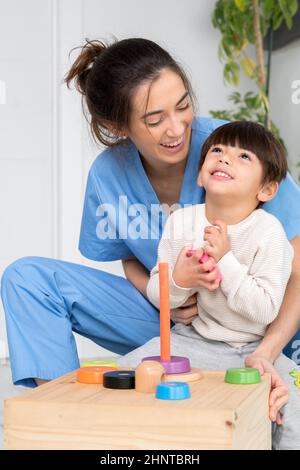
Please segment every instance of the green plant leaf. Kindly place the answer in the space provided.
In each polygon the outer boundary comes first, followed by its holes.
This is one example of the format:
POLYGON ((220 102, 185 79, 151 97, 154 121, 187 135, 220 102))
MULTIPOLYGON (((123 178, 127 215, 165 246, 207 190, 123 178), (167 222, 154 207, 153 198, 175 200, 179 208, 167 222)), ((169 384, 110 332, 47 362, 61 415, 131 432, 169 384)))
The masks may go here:
POLYGON ((255 95, 253 91, 248 91, 250 92, 246 92, 244 96, 244 99, 246 99, 254 97, 255 95))
POLYGON ((265 110, 268 110, 269 108, 269 100, 267 96, 263 93, 260 94, 260 99, 263 107, 264 107, 265 110))
POLYGON ((290 16, 291 18, 294 16, 298 9, 298 0, 278 0, 278 4, 284 16, 290 16))
POLYGON ((298 9, 298 0, 287 0, 288 6, 288 8, 292 17, 297 13, 298 9))
POLYGON ((239 69, 240 71, 239 65, 235 62, 229 62, 225 65, 224 70, 224 80, 229 84, 231 84, 237 86, 239 85, 239 69))
POLYGON ((226 110, 223 110, 219 111, 209 111, 210 115, 215 119, 218 119, 230 121, 233 120, 232 116, 230 111, 226 110))
POLYGON ((291 29, 292 25, 292 18, 289 7, 289 2, 286 0, 278 0, 278 3, 281 11, 284 17, 288 29, 291 29))
POLYGON ((257 66, 257 63, 252 59, 248 57, 245 57, 240 60, 242 68, 245 73, 249 78, 253 78, 254 76, 255 70, 257 66))
POLYGON ((281 11, 280 10, 276 10, 273 17, 273 29, 276 30, 279 28, 283 20, 283 16, 281 11))
POLYGON ((221 39, 221 44, 222 50, 224 53, 224 54, 226 57, 231 59, 231 55, 232 56, 230 43, 226 37, 223 37, 222 41, 221 39))
POLYGON ((248 2, 244 0, 234 0, 234 2, 237 8, 242 12, 244 12, 246 10, 247 4, 248 2))
POLYGON ((242 18, 235 16, 237 17, 233 17, 231 21, 232 35, 234 42, 237 46, 241 44, 243 42, 244 32, 244 23, 242 18))
POLYGON ((274 12, 275 4, 274 0, 264 0, 265 1, 261 2, 262 4, 262 9, 263 13, 266 18, 270 18, 274 12))
POLYGON ((235 104, 237 104, 241 102, 241 94, 238 92, 234 92, 229 95, 228 100, 231 101, 235 104))

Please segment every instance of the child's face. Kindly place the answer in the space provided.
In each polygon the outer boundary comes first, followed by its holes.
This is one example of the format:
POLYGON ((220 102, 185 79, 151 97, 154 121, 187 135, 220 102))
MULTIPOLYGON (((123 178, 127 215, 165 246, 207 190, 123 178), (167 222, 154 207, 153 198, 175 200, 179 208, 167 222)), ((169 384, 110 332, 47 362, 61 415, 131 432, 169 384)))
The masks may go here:
POLYGON ((198 177, 198 185, 203 186, 208 194, 214 195, 227 196, 231 199, 236 197, 238 201, 242 199, 260 200, 259 195, 262 188, 263 172, 262 164, 253 152, 236 147, 219 144, 211 147, 206 156, 202 167, 198 177))

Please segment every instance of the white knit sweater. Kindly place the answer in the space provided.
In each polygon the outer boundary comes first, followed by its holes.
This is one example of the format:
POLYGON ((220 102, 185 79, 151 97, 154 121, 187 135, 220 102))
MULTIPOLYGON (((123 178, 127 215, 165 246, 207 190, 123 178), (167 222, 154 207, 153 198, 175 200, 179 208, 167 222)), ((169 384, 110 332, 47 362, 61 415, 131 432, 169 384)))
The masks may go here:
POLYGON ((281 224, 275 217, 261 209, 256 210, 240 223, 233 225, 228 225, 228 234, 232 249, 217 263, 223 278, 217 290, 211 292, 204 288, 183 288, 176 285, 173 279, 172 274, 178 256, 183 247, 192 245, 196 248, 206 245, 203 239, 204 227, 211 225, 205 217, 205 204, 199 204, 175 211, 167 220, 158 250, 157 264, 152 270, 147 289, 147 295, 151 303, 159 308, 159 285, 158 262, 169 262, 170 282, 170 305, 172 309, 184 304, 188 297, 197 291, 198 316, 193 322, 193 326, 200 335, 212 340, 223 341, 237 347, 252 341, 258 340, 264 335, 266 328, 276 317, 280 308, 290 274, 293 255, 293 248, 287 239, 281 224))

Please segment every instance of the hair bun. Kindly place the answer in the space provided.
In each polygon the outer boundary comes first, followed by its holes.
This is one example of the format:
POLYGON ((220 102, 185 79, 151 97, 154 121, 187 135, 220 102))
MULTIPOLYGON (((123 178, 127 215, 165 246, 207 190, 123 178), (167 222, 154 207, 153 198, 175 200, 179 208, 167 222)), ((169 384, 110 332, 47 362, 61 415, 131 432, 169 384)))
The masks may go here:
POLYGON ((94 40, 90 41, 86 38, 86 42, 83 46, 77 47, 72 49, 70 53, 77 49, 81 49, 80 53, 73 64, 71 68, 67 74, 64 80, 68 87, 69 88, 72 80, 74 80, 76 89, 82 94, 85 95, 86 93, 86 81, 89 73, 96 59, 107 47, 105 43, 99 40, 94 40))

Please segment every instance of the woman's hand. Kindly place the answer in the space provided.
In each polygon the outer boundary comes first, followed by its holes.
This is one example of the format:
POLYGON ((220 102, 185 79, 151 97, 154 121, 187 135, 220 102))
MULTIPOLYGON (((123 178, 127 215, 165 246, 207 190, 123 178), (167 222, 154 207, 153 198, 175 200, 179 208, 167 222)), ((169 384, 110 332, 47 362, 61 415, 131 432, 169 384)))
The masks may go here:
POLYGON ((271 390, 269 398, 269 416, 271 421, 275 422, 279 425, 283 424, 282 423, 282 416, 280 410, 288 401, 288 394, 289 390, 272 364, 272 363, 262 356, 256 355, 254 353, 245 358, 245 365, 248 367, 258 368, 262 376, 266 372, 271 374, 271 390))
POLYGON ((181 323, 185 325, 187 325, 191 324, 193 320, 197 317, 198 313, 197 308, 197 296, 198 295, 194 294, 186 300, 186 301, 181 307, 177 308, 171 310, 171 318, 174 323, 181 323))
POLYGON ((213 258, 209 257, 207 261, 203 263, 200 262, 201 258, 203 255, 203 249, 193 250, 189 247, 184 247, 181 251, 177 259, 172 275, 175 282, 179 287, 190 288, 195 288, 204 287, 211 291, 217 289, 219 285, 219 271, 213 258))

